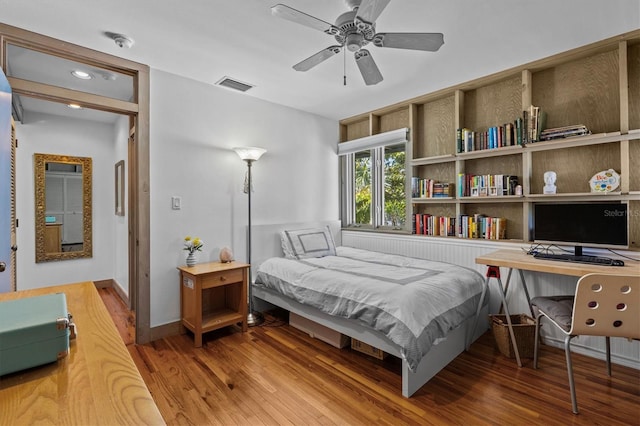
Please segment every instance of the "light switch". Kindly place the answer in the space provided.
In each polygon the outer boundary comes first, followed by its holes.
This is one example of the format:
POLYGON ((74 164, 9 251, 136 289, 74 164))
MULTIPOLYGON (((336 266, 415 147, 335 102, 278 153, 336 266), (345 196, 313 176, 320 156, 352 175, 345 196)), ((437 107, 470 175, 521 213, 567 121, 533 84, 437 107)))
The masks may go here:
POLYGON ((173 196, 171 197, 172 205, 172 209, 175 210, 180 210, 181 208, 181 197, 177 196, 173 196))

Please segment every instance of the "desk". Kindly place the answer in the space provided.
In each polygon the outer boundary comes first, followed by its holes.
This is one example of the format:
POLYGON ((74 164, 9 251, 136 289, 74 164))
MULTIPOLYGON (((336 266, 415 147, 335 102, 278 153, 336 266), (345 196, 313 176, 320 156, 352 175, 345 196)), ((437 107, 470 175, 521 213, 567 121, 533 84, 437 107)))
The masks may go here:
POLYGON ((576 263, 537 259, 521 251, 503 249, 476 258, 475 263, 488 266, 486 279, 487 289, 490 278, 496 278, 500 284, 502 302, 504 307, 510 335, 518 365, 522 366, 506 302, 506 294, 513 269, 518 270, 525 294, 530 307, 530 299, 523 273, 524 270, 530 271, 573 276, 579 277, 591 273, 624 274, 640 276, 640 265, 632 261, 627 261, 623 267, 576 263), (509 268, 506 284, 503 288, 498 267, 504 267, 509 268))
POLYGON ((68 424, 91 425, 142 424, 165 424, 163 419, 95 287, 92 282, 65 285, 0 294, 0 301, 60 292, 65 292, 68 310, 72 315, 78 331, 78 337, 71 341, 69 355, 55 363, 49 364, 0 377, 0 424, 68 424))

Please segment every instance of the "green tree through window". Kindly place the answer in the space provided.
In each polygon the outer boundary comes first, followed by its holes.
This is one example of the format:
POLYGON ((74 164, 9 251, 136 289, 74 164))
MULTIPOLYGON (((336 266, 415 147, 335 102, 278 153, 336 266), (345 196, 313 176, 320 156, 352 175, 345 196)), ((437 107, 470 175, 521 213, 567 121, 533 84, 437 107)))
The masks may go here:
POLYGON ((371 156, 370 151, 362 151, 355 154, 355 205, 356 215, 355 219, 357 224, 372 224, 372 219, 371 210, 372 202, 371 179, 372 179, 371 166, 371 156))
POLYGON ((405 222, 406 206, 405 181, 405 144, 388 147, 385 147, 384 170, 384 220, 386 226, 403 227, 405 222))
POLYGON ((375 202, 383 207, 383 216, 375 226, 384 226, 401 228, 405 225, 406 205, 405 182, 405 144, 400 144, 376 149, 357 152, 354 158, 354 189, 355 223, 362 225, 374 225, 374 202, 373 192, 374 188, 380 188, 382 199, 375 202), (383 166, 377 173, 382 175, 374 178, 373 158, 379 158, 383 166))

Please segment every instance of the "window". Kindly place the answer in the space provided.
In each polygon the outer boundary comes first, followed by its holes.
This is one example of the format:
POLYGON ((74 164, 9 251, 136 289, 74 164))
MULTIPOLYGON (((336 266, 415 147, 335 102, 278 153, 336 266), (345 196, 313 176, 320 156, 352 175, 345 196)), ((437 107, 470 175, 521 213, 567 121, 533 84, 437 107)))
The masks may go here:
POLYGON ((358 152, 353 155, 354 159, 354 185, 355 219, 354 223, 358 225, 373 225, 372 208, 372 151, 367 150, 358 152))
POLYGON ((382 204, 384 207, 384 225, 393 227, 395 229, 404 228, 406 215, 405 170, 405 144, 400 144, 384 147, 384 167, 383 171, 384 187, 384 195, 382 204))
POLYGON ((341 177, 342 187, 342 221, 344 226, 371 228, 405 229, 407 210, 406 175, 406 128, 339 144, 339 153, 342 159, 341 177))

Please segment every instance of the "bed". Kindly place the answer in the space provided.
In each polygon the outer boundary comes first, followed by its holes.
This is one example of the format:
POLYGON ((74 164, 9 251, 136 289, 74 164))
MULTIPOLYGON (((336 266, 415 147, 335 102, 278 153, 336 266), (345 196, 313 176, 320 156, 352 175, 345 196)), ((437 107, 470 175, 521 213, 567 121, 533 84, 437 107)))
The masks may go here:
POLYGON ((375 347, 402 359, 402 394, 406 397, 411 396, 486 330, 486 307, 480 304, 486 293, 485 280, 477 271, 456 265, 340 246, 339 222, 264 226, 253 231, 260 249, 253 266, 255 281, 251 287, 257 306, 265 305, 260 300, 275 305, 375 347))

